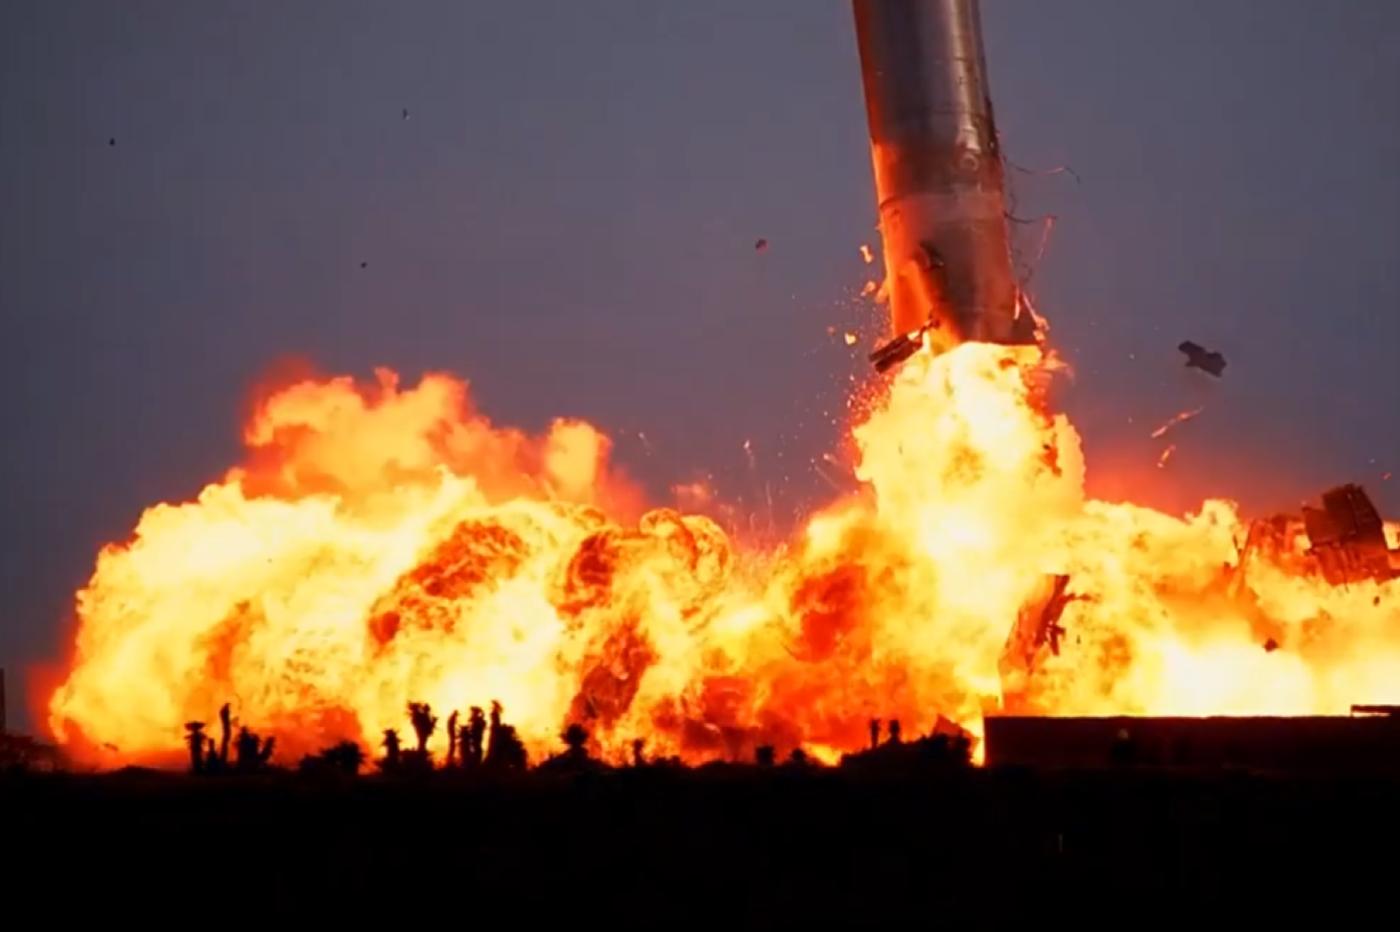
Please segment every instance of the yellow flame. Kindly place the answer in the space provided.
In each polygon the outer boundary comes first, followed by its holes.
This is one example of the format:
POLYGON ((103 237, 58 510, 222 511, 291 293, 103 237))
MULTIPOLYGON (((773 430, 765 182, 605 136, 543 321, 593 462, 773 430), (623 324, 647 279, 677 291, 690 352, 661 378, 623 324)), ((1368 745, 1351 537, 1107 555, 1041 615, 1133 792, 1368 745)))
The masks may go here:
MULTIPOLYGON (((608 756, 623 757, 632 739, 692 761, 802 746, 825 759, 865 745, 869 718, 900 719, 907 735, 929 730, 943 716, 979 734, 983 712, 1011 705, 1048 713, 1342 712, 1354 701, 1400 701, 1400 583, 1361 583, 1335 589, 1307 570, 1303 539, 1240 560, 1236 546, 1248 530, 1230 502, 1208 501, 1185 518, 1086 498, 1080 440, 1068 420, 1041 407, 1046 361, 1038 350, 967 345, 937 357, 923 349, 906 362, 852 428, 861 492, 822 508, 782 547, 741 547, 707 516, 640 507, 640 495, 612 465, 609 439, 586 423, 559 420, 539 437, 493 425, 473 408, 465 382, 437 373, 404 390, 387 370, 368 386, 345 378, 292 384, 263 401, 247 425, 245 461, 190 501, 150 507, 126 541, 103 548, 76 605, 80 625, 71 670, 50 701, 51 730, 79 754, 114 745, 105 762, 159 760, 179 747, 182 724, 232 701, 239 719, 274 735, 287 756, 346 738, 369 743, 381 729, 401 726, 407 700, 428 701, 441 712, 499 700, 535 755, 551 748, 564 722, 583 721, 608 756), (1007 640, 1049 574, 1068 574, 1075 595, 1062 614, 1063 638, 1029 670, 1007 669, 1007 640)), ((676 486, 686 508, 712 504, 707 485, 676 486)))

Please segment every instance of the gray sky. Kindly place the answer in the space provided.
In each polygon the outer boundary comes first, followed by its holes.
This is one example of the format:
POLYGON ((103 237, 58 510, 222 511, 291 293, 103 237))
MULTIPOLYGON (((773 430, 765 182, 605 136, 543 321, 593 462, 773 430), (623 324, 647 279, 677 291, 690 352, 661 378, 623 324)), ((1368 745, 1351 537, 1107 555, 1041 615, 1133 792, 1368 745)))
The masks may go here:
MULTIPOLYGON (((719 0, 703 2, 75 2, 12 0, 0 5, 0 434, 0 662, 13 672, 61 655, 71 635, 71 592, 85 580, 100 542, 124 537, 145 505, 187 497, 233 462, 250 385, 290 354, 331 372, 451 370, 469 377, 491 417, 536 428, 558 413, 586 417, 618 435, 618 457, 655 492, 704 472, 758 512, 771 484, 778 524, 822 500, 826 486, 808 462, 834 446, 846 378, 864 364, 826 329, 870 321, 857 245, 875 239, 870 172, 850 11, 846 2, 719 0), (755 443, 757 475, 745 467, 743 440, 755 443)), ((1070 164, 1081 180, 1013 172, 1019 215, 1059 217, 1031 287, 1076 375, 1060 396, 1087 440, 1091 489, 1179 510, 1214 492, 1258 509, 1291 507, 1331 482, 1362 480, 1391 515, 1400 514, 1400 441, 1400 3, 1286 0, 985 0, 984 17, 994 100, 1008 156, 1027 169, 1070 164), (1231 364, 1220 384, 1183 370, 1174 346, 1185 337, 1225 351, 1231 364), (1179 430, 1172 468, 1158 471, 1150 429, 1173 412, 1205 403, 1205 414, 1179 430)))

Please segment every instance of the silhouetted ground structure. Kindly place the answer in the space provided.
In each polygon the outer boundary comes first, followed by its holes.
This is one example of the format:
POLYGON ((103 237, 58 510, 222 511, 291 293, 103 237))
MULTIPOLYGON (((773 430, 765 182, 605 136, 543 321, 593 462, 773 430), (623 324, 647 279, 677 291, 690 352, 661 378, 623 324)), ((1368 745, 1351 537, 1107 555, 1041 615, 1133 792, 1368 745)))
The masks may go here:
POLYGON ((880 734, 880 720, 872 719, 870 723, 871 746, 859 753, 843 755, 841 767, 861 772, 883 772, 893 774, 969 768, 971 764, 972 738, 968 732, 941 718, 933 733, 908 742, 902 741, 902 729, 899 720, 889 720, 887 727, 887 737, 882 742, 880 734))
POLYGON ((1090 768, 1111 765, 1139 765, 1157 768, 1239 768, 1291 774, 1388 773, 1400 780, 1400 716, 1388 714, 1314 717, 1226 717, 1194 718, 989 716, 986 720, 986 755, 988 764, 1047 768, 1090 768))
MULTIPOLYGON (((638 740, 630 766, 611 767, 590 756, 588 730, 574 722, 560 735, 563 750, 532 770, 499 704, 459 729, 457 764, 432 770, 425 752, 436 718, 425 704, 408 706, 417 746, 405 751, 395 730, 385 731, 378 774, 356 779, 365 751, 349 741, 304 758, 296 772, 267 769, 271 742, 241 727, 232 766, 218 780, 134 769, 100 776, 0 774, 5 829, 24 852, 9 876, 28 896, 82 889, 85 904, 140 904, 144 918, 207 913, 209 891, 229 881, 266 916, 315 916, 320 922, 400 913, 413 891, 448 890, 453 902, 479 904, 476 916, 618 928, 701 924, 726 928, 909 924, 932 928, 956 918, 994 926, 1061 915, 1083 922, 1187 908, 1204 917, 1228 902, 1248 904, 1254 917, 1311 900, 1335 909, 1338 889, 1353 907, 1390 890, 1394 863, 1385 855, 1400 830, 1400 765, 1400 719, 1392 707, 1363 707, 1347 726, 1394 751, 1351 756, 1305 739, 1298 753, 1330 757, 1333 767, 1299 771, 1288 756, 1222 760, 1209 750, 1237 749, 1239 732, 1184 761, 1162 763, 1176 720, 1105 720, 1089 729, 1093 754, 1037 767, 970 766, 971 736, 942 718, 929 735, 907 740, 897 720, 871 721, 871 746, 832 767, 817 766, 798 748, 781 765, 771 744, 756 749, 754 762, 684 767, 674 760, 648 760, 638 740)), ((192 765, 201 776, 226 766, 224 751, 194 721, 187 728, 192 765)), ((989 719, 989 756, 998 761, 1006 728, 1043 726, 1047 720, 989 719)), ((1074 720, 1049 720, 1049 746, 1076 748, 1074 720)))
POLYGON ((38 901, 101 909, 106 919, 138 913, 147 921, 214 912, 224 882, 267 917, 367 918, 377 911, 401 913, 419 890, 451 891, 451 901, 473 903, 476 923, 504 913, 581 928, 693 926, 740 928, 906 923, 933 929, 955 917, 995 927, 1026 918, 1070 917, 1092 925, 1190 908, 1203 918, 1227 901, 1250 906, 1252 918, 1311 902, 1352 909, 1392 890, 1393 861, 1386 855, 1400 831, 1400 782, 1359 775, 1304 779, 1233 773, 1130 768, 1042 772, 946 767, 881 770, 726 765, 696 769, 650 766, 581 774, 469 779, 444 771, 429 779, 378 777, 328 782, 295 774, 234 775, 214 781, 142 770, 90 776, 0 776, 8 840, 24 853, 5 867, 10 888, 38 901))
MULTIPOLYGON (((39 741, 30 736, 4 732, 0 732, 0 774, 12 770, 34 773, 54 772, 64 770, 67 763, 64 753, 56 746, 39 741)), ((4 811, 3 800, 0 800, 0 814, 4 811)))

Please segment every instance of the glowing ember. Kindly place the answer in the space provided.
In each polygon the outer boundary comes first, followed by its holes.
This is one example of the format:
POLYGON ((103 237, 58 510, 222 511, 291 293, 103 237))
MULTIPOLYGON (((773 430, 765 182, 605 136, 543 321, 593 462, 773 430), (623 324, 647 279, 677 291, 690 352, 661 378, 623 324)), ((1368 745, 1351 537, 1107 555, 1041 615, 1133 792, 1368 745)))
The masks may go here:
MULTIPOLYGON (((760 744, 830 756, 865 744, 869 718, 899 718, 911 735, 945 717, 980 733, 982 713, 1002 705, 1008 635, 1051 578, 1068 577, 1056 622, 1055 653, 1015 677, 1016 703, 1035 711, 1071 714, 1343 712, 1352 701, 1400 701, 1400 582, 1329 585, 1308 569, 1301 535, 1238 555, 1247 530, 1229 502, 1209 501, 1187 518, 1085 498, 1079 437, 1065 418, 1039 408, 1046 367, 1039 351, 970 344, 936 358, 923 349, 902 365, 852 428, 861 491, 814 514, 788 544, 770 551, 741 546, 707 516, 643 507, 637 492, 611 464, 609 439, 587 423, 559 420, 539 437, 494 425, 474 409, 465 383, 435 374, 406 389, 386 370, 370 385, 339 379, 290 384, 261 402, 246 428, 244 460, 191 501, 150 507, 127 541, 104 548, 76 606, 80 626, 72 668, 50 702, 50 726, 73 752, 103 763, 175 760, 186 720, 206 720, 227 699, 238 718, 273 736, 284 759, 348 738, 368 745, 381 729, 400 726, 407 700, 428 701, 442 714, 499 699, 533 755, 553 745, 565 722, 585 722, 605 755, 623 759, 633 738, 691 761, 750 754, 760 744)), ((677 486, 687 509, 711 504, 707 485, 677 486)))
POLYGON ((860 293, 862 297, 868 297, 877 293, 879 289, 878 283, 874 279, 866 281, 860 293))
POLYGON ((1156 464, 1158 468, 1164 468, 1176 451, 1176 444, 1171 444, 1163 450, 1156 464))
POLYGON ((1153 430, 1150 437, 1156 439, 1160 438, 1173 428, 1196 417, 1204 410, 1203 406, 1182 411, 1174 415, 1165 422, 1153 430))
POLYGON ((861 244, 859 248, 863 260, 865 264, 872 264, 874 260, 873 252, 872 251, 868 244, 861 244))
POLYGON ((844 334, 844 341, 847 346, 855 345, 858 341, 858 336, 854 333, 847 330, 844 334))

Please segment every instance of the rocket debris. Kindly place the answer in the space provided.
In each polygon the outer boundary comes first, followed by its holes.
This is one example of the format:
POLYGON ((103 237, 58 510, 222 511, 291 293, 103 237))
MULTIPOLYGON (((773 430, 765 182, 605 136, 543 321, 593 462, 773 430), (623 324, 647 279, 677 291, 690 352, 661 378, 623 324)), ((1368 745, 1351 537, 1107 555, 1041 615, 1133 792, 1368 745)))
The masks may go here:
POLYGON ((861 244, 859 248, 863 260, 865 264, 872 264, 874 260, 873 254, 868 244, 861 244))
POLYGON ((1360 485, 1348 484, 1327 491, 1321 497, 1322 508, 1303 507, 1303 521, 1311 547, 1310 554, 1317 559, 1324 577, 1335 585, 1368 579, 1380 582, 1400 576, 1400 551, 1389 550, 1383 521, 1374 505, 1360 485))
POLYGON ((1208 351, 1203 347, 1191 341, 1184 341, 1178 345, 1178 350, 1187 356, 1186 366, 1198 368, 1218 378, 1221 377, 1227 364, 1222 354, 1216 351, 1208 351))
MULTIPOLYGON (((1030 345, 1036 338, 1034 319, 1023 311, 1011 262, 1006 215, 1004 169, 989 95, 977 0, 853 0, 893 333, 906 335, 936 330, 940 347, 967 341, 1030 345)), ((887 367, 907 357, 908 338, 896 336, 881 359, 887 367)))
POLYGON ((1157 465, 1158 468, 1164 468, 1170 460, 1176 450, 1176 444, 1171 444, 1165 449, 1164 449, 1158 460, 1157 465))
POLYGON ((1163 436, 1170 430, 1178 425, 1194 418, 1204 410, 1204 406, 1193 409, 1183 411, 1176 414, 1151 432, 1150 438, 1157 439, 1163 436))
POLYGON ((1325 491, 1321 497, 1321 509, 1305 505, 1301 514, 1283 514, 1251 521, 1244 547, 1240 550, 1232 585, 1237 591, 1245 584, 1244 576, 1256 552, 1275 557, 1290 552, 1293 540, 1304 534, 1310 544, 1306 554, 1313 571, 1335 587, 1366 581, 1384 582, 1400 577, 1400 550, 1390 550, 1384 524, 1363 488, 1355 484, 1347 484, 1325 491))
POLYGON ((924 331, 928 328, 922 328, 898 336, 879 347, 869 354, 868 358, 878 372, 884 372, 908 359, 924 345, 924 331))
POLYGON ((754 247, 755 251, 762 252, 766 250, 768 245, 766 238, 760 238, 755 241, 754 247))
POLYGON ((1061 621, 1070 603, 1090 600, 1090 596, 1068 592, 1070 577, 1066 574, 1051 574, 1043 577, 1036 589, 1021 607, 998 662, 1004 689, 1004 711, 1019 714, 1033 711, 1028 704, 1028 683, 1041 669, 1049 656, 1058 656, 1066 631, 1061 621))

